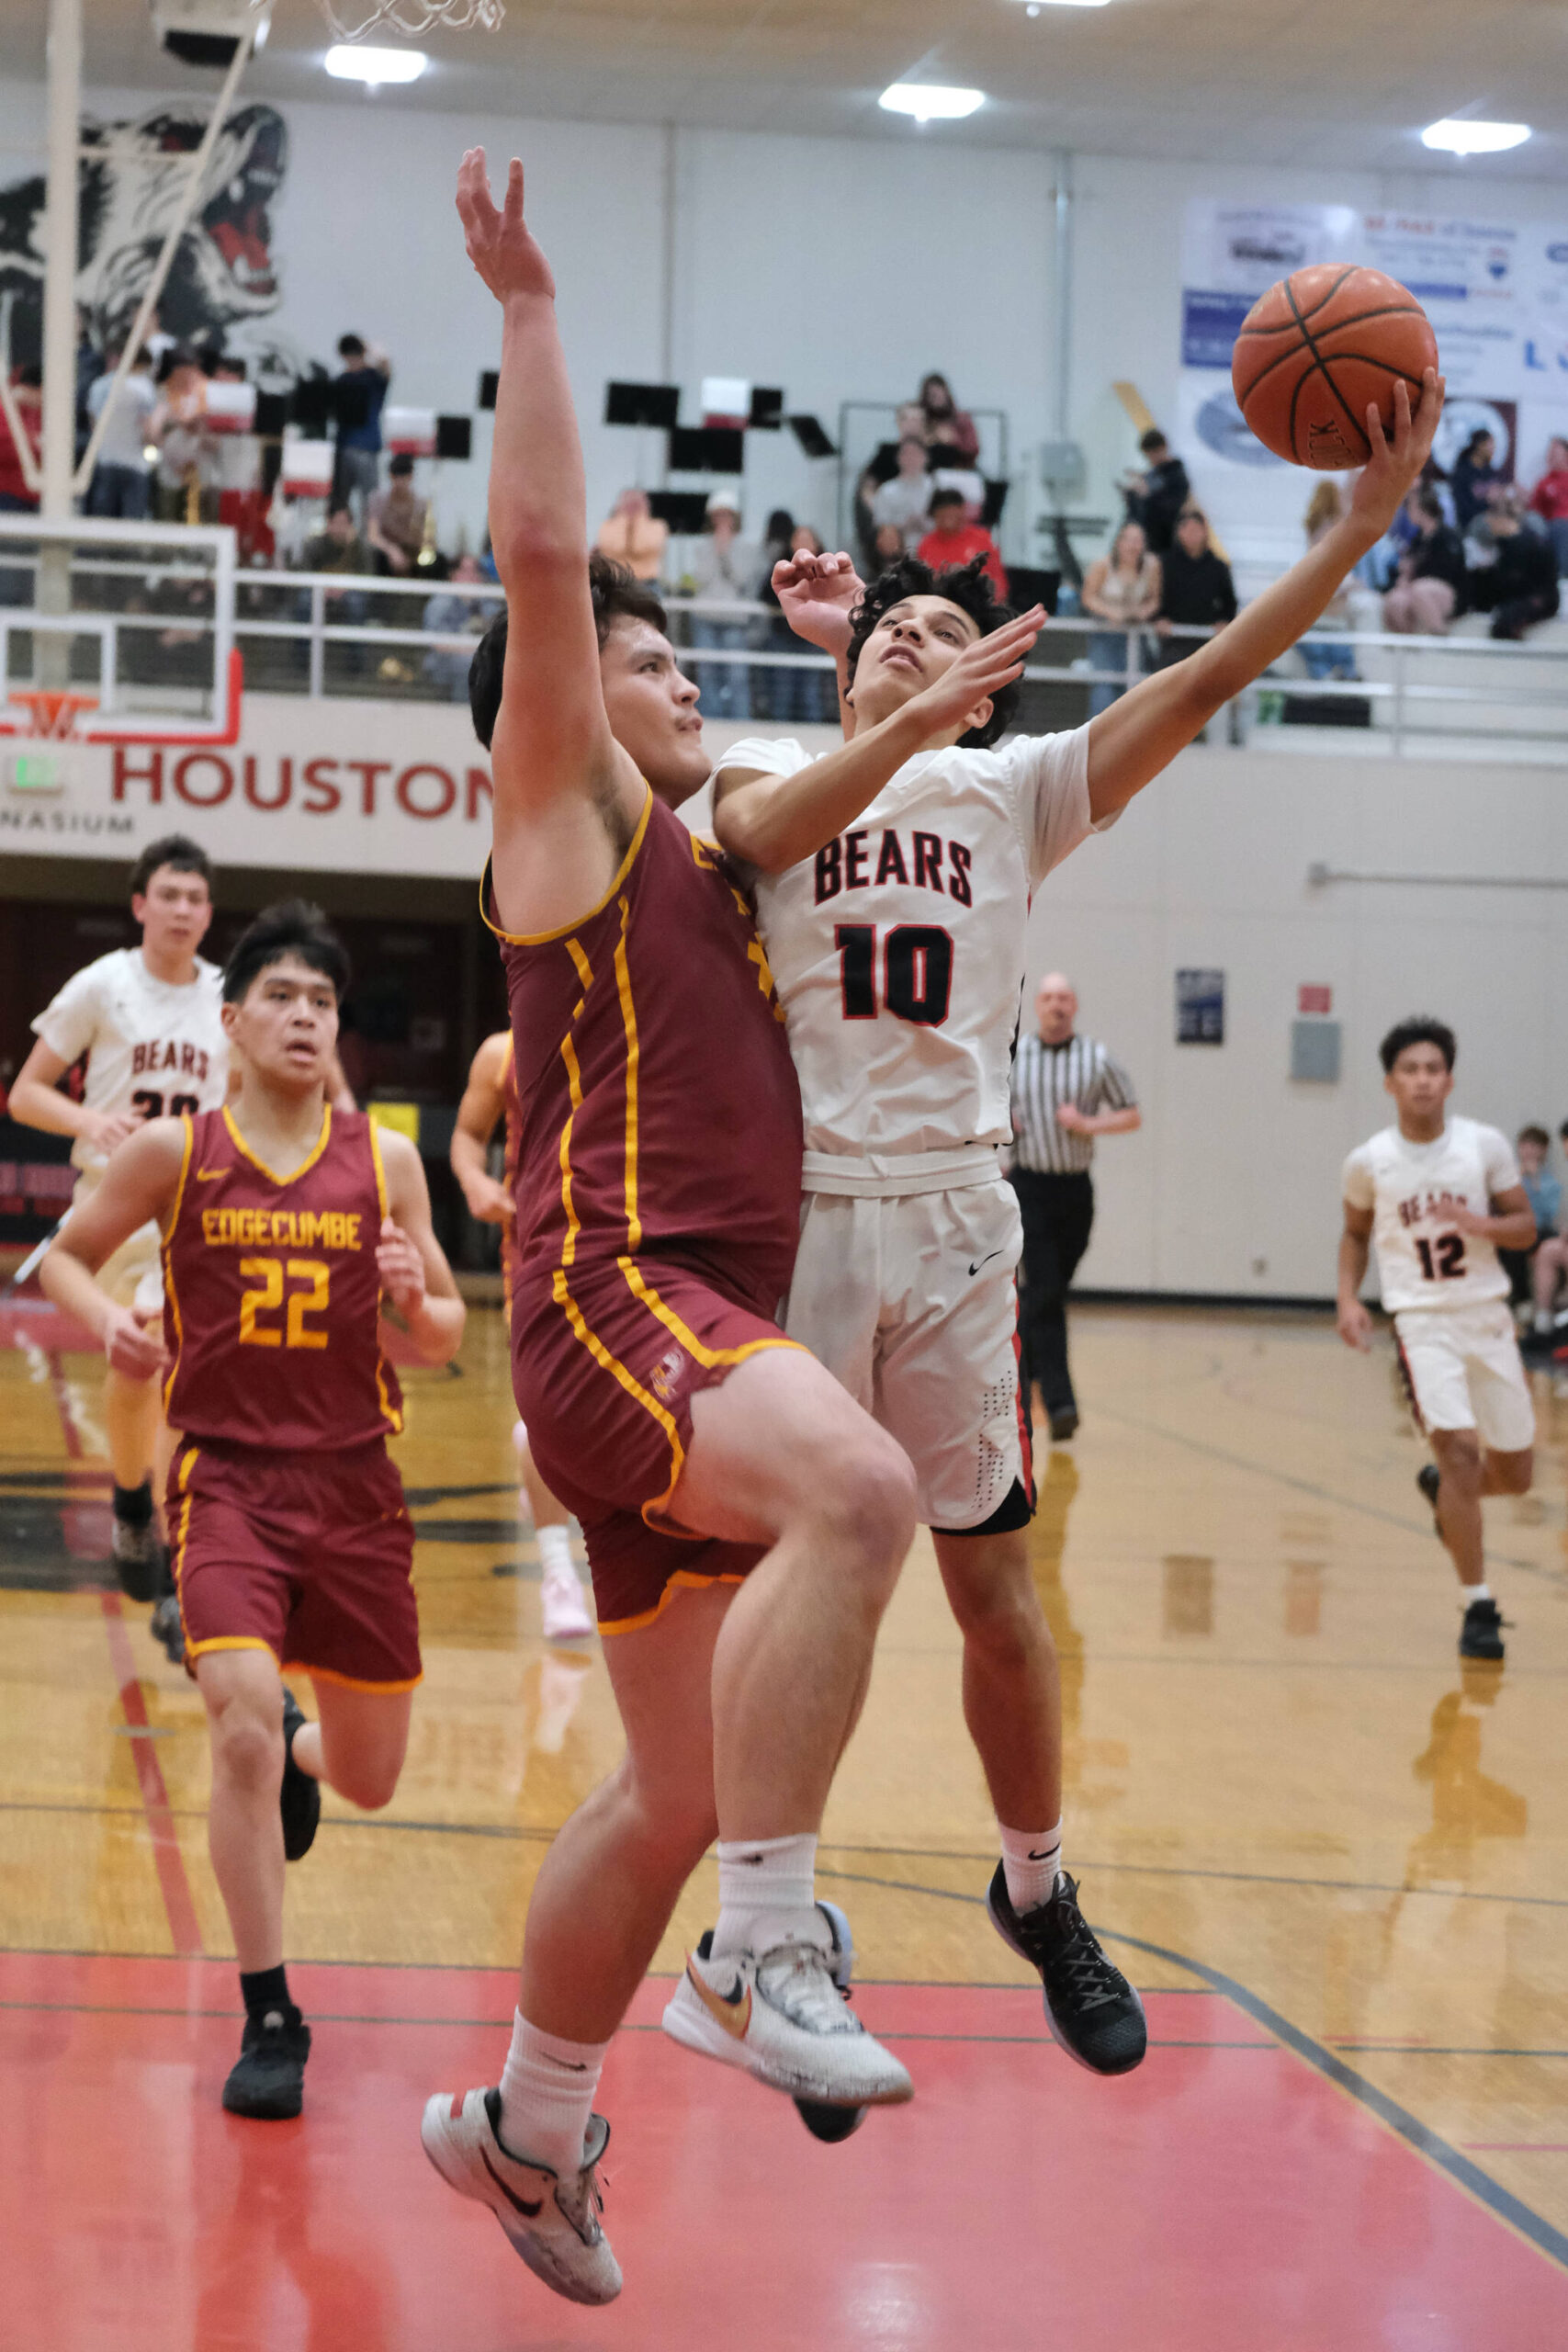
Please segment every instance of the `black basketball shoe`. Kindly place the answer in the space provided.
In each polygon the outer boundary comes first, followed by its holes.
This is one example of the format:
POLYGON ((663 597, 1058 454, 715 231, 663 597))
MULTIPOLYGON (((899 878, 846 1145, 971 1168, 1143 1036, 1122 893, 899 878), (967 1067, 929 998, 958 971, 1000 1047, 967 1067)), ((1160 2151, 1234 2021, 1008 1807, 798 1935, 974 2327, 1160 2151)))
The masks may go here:
POLYGON ((1437 1463, 1428 1462, 1417 1472, 1416 1481, 1418 1488, 1433 1512, 1436 1525, 1440 1478, 1440 1473, 1437 1463))
POLYGON ((299 1860, 310 1850, 315 1837, 321 1815, 321 1790, 319 1781, 295 1764, 291 1751, 295 1734, 308 1720, 287 1685, 283 1691, 283 1725, 286 1753, 280 1796, 286 1860, 299 1860))
POLYGON ((1466 1609, 1459 1643, 1459 1653, 1462 1658, 1499 1662, 1505 1658, 1505 1646, 1502 1636, 1503 1622, 1495 1600, 1485 1599, 1471 1602, 1466 1609))
POLYGON ((1048 1901, 1020 1917, 1009 1898, 1004 1866, 998 1862, 987 1896, 987 1909, 1002 1939, 1042 1975, 1046 2019, 1055 2041, 1077 2063, 1104 2076, 1127 2073, 1143 2062, 1146 2048, 1146 2022, 1139 1996, 1102 1951, 1077 1905, 1076 1883, 1064 1871, 1048 1901))
POLYGON ((289 2120, 301 2112, 304 2071, 310 2046, 310 2031, 297 2008, 268 2010, 262 2018, 246 2018, 241 2055, 226 2080, 221 2099, 222 2108, 231 2113, 259 2120, 289 2120))
POLYGON ((186 1645, 180 1604, 167 1555, 161 1548, 157 1581, 157 1596, 149 1623, 149 1629, 153 1638, 163 1646, 171 1664, 179 1668, 185 1663, 186 1645))

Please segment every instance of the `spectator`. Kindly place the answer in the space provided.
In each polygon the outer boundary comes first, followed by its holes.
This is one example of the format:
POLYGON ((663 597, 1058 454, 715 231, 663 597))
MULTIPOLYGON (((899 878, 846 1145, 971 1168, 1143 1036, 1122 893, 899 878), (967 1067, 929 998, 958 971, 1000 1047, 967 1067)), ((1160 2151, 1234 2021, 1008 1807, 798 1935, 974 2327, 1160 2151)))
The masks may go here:
POLYGON ((895 525, 888 524, 877 527, 874 535, 871 547, 873 576, 898 562, 907 552, 903 536, 895 525))
POLYGON ((1195 627, 1216 630, 1235 617, 1237 603, 1230 565, 1213 549, 1206 516, 1194 505, 1189 505, 1178 523, 1175 543, 1160 565, 1161 595, 1155 628, 1161 639, 1158 666, 1165 668, 1194 653, 1201 639, 1172 637, 1173 627, 1195 627))
POLYGON ((1469 574, 1471 599, 1480 609, 1492 612, 1491 639, 1520 641, 1529 628, 1556 615, 1561 605, 1555 558, 1551 545, 1526 525, 1523 493, 1513 486, 1500 486, 1493 494, 1488 514, 1488 533, 1495 550, 1495 561, 1469 574))
POLYGON ((1149 553, 1161 557, 1173 542, 1177 522, 1190 495, 1190 484, 1183 462, 1171 453, 1163 432, 1152 427, 1141 435, 1139 447, 1146 463, 1143 472, 1134 471, 1122 481, 1128 520, 1141 524, 1149 553))
MULTIPOLYGON (((1349 643, 1303 639, 1297 646, 1310 676, 1315 680, 1333 678, 1354 680, 1358 675, 1354 649, 1349 643)), ((1325 479, 1314 491, 1303 521, 1309 549, 1334 529, 1347 512, 1346 501, 1337 482, 1325 479)), ((1342 582, 1321 616, 1319 624, 1340 628, 1353 626, 1348 582, 1342 582)))
POLYGON ((875 490, 869 503, 874 533, 887 525, 897 528, 901 538, 900 552, 915 553, 928 528, 930 505, 933 486, 928 470, 926 444, 913 436, 905 436, 897 446, 897 474, 875 490))
MULTIPOLYGON (((304 548, 304 568, 310 571, 368 577, 375 570, 374 555, 358 532, 351 508, 344 503, 331 506, 324 528, 308 539, 304 548)), ((367 623, 368 605, 364 589, 333 588, 323 594, 323 617, 328 626, 360 628, 367 623)), ((328 646, 327 653, 346 674, 360 675, 366 666, 369 650, 363 642, 328 646)))
POLYGON ((1543 520, 1552 543, 1559 576, 1568 576, 1568 439, 1555 435, 1548 443, 1545 469, 1529 499, 1530 511, 1543 520))
MULTIPOLYGON (((85 514, 98 518, 141 520, 147 516, 150 502, 150 428, 158 398, 152 379, 152 355, 141 345, 114 398, 114 407, 100 445, 85 502, 85 514)), ((121 355, 113 354, 108 370, 93 380, 86 396, 88 413, 94 425, 107 403, 121 355)))
POLYGON ((158 448, 154 497, 154 514, 160 522, 181 524, 217 524, 219 514, 216 443, 205 422, 207 378, 188 349, 176 345, 164 357, 159 396, 150 418, 150 436, 158 448))
POLYGON ((451 587, 430 597, 423 607, 422 626, 425 633, 467 640, 464 644, 427 648, 423 660, 424 674, 442 695, 452 701, 466 702, 468 695, 468 675, 474 647, 495 611, 494 603, 452 593, 457 588, 484 584, 479 562, 471 553, 459 557, 450 574, 451 587))
POLYGON ((988 529, 969 519, 966 502, 959 490, 949 488, 933 491, 930 512, 931 528, 918 544, 918 559, 936 571, 963 566, 979 554, 985 557, 984 569, 1000 600, 1005 601, 1009 593, 1007 578, 997 545, 988 529))
POLYGON ((1494 435, 1486 428, 1478 428, 1470 437, 1452 468, 1450 479, 1457 527, 1461 538, 1468 536, 1476 519, 1491 503, 1503 480, 1494 462, 1495 445, 1494 435))
POLYGON ((399 577, 406 577, 419 565, 427 549, 431 510, 429 501, 419 497, 413 488, 414 458, 400 453, 389 461, 388 488, 370 493, 365 504, 365 537, 378 560, 378 569, 399 577))
POLYGON ((336 452, 330 503, 336 506, 356 497, 363 503, 378 488, 381 448, 380 417, 389 380, 390 364, 384 355, 368 349, 361 338, 352 334, 342 336, 336 348, 344 366, 330 385, 331 408, 336 423, 336 452))
POLYGON ((628 488, 619 495, 611 513, 597 533, 596 545, 599 550, 631 572, 637 581, 647 583, 658 581, 662 571, 669 538, 668 525, 653 515, 648 493, 640 488, 628 488))
MULTIPOLYGON (((750 640, 757 650, 766 651, 800 650, 787 624, 781 628, 781 616, 771 577, 775 564, 789 556, 797 527, 790 511, 779 507, 770 513, 763 536, 758 597, 769 616, 750 625, 750 640)), ((750 711, 754 718, 795 716, 793 681, 788 673, 771 667, 752 667, 750 676, 750 711)))
MULTIPOLYGON (((1509 1276, 1511 1301, 1516 1306, 1532 1298, 1534 1288, 1534 1262, 1542 1246, 1555 1240, 1562 1207, 1562 1186, 1547 1169, 1551 1142, 1547 1131, 1536 1124, 1521 1127, 1515 1141, 1521 1179, 1535 1220, 1537 1239, 1527 1251, 1499 1250, 1499 1259, 1509 1276)), ((1547 1308, 1535 1316, 1535 1329, 1548 1332, 1552 1327, 1550 1306, 1557 1278, 1554 1273, 1546 1279, 1547 1308)))
POLYGON ((105 374, 105 358, 91 337, 85 311, 79 305, 77 309, 77 337, 75 356, 75 462, 79 464, 86 447, 91 427, 89 395, 92 385, 105 374))
MULTIPOLYGON (((1086 574, 1081 593, 1083 609, 1097 618, 1116 624, 1114 630, 1094 633, 1089 642, 1089 669, 1125 671, 1129 662, 1129 628, 1153 619, 1161 607, 1162 574, 1159 560, 1149 552, 1143 524, 1129 518, 1117 531, 1109 555, 1098 558, 1086 574)), ((1125 691, 1125 684, 1102 681, 1091 686, 1090 715, 1095 716, 1106 709, 1125 691)))
POLYGON ((979 448, 978 435, 971 415, 958 408, 946 379, 939 373, 930 373, 922 379, 918 399, 924 424, 924 438, 933 460, 972 469, 976 463, 979 448))
POLYGON ((1396 580, 1382 598, 1383 625, 1390 632, 1443 636, 1467 604, 1468 578, 1463 548, 1458 532, 1447 523, 1438 495, 1431 486, 1418 483, 1408 493, 1403 507, 1416 536, 1400 560, 1396 580))
MULTIPOLYGON (((39 502, 37 491, 29 489, 4 409, 0 409, 0 513, 37 513, 39 502)), ((22 438, 36 467, 41 444, 41 370, 35 365, 18 365, 10 371, 10 384, 22 438)), ((8 566, 0 569, 0 606, 17 606, 32 603, 34 593, 32 575, 28 570, 8 566)))
MULTIPOLYGON (((692 631, 694 646, 740 652, 748 646, 748 628, 745 615, 726 608, 752 602, 761 582, 761 548, 740 538, 740 511, 728 492, 716 492, 707 503, 707 533, 694 550, 691 568, 694 585, 692 631)), ((697 663, 694 666, 705 718, 746 719, 750 715, 749 673, 745 662, 738 661, 697 663)))
MULTIPOLYGON (((840 714, 836 674, 832 671, 817 667, 792 666, 773 668, 757 674, 767 682, 767 714, 779 720, 818 724, 836 722, 840 714)), ((801 655, 810 650, 795 636, 780 612, 770 575, 763 582, 761 597, 773 610, 768 637, 769 650, 801 655)), ((820 537, 808 525, 795 526, 789 542, 780 552, 784 558, 806 552, 819 555, 824 551, 820 537)), ((901 538, 894 561, 903 553, 901 538)))

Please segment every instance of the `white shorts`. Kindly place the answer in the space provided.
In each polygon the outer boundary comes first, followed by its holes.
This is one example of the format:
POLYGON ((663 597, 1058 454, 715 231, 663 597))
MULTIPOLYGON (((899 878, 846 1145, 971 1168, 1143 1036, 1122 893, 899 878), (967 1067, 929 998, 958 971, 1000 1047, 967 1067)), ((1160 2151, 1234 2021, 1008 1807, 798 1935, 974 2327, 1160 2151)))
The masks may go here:
POLYGON ((1507 1302, 1495 1300, 1451 1309, 1427 1309, 1400 1312, 1393 1319, 1401 1363, 1417 1420, 1425 1430, 1475 1430, 1488 1451, 1520 1453, 1533 1446, 1536 1432, 1533 1405, 1507 1302))
POLYGON ((980 1183, 894 1198, 807 1193, 803 1204, 801 1241, 784 1324, 788 1336, 802 1342, 903 1447, 916 1470, 919 1517, 928 1526, 958 1532, 979 1526, 997 1511, 1016 1482, 1032 1491, 1018 1379, 1016 1270, 1021 1252, 1021 1221, 1013 1188, 998 1176, 980 1183))
MULTIPOLYGON (((160 1228, 152 1221, 130 1235, 99 1268, 95 1279, 118 1306, 132 1309, 145 1321, 154 1321, 163 1315, 164 1300, 160 1228)), ((85 1202, 101 1182, 102 1169, 94 1168, 80 1172, 73 1195, 73 1207, 85 1202)))

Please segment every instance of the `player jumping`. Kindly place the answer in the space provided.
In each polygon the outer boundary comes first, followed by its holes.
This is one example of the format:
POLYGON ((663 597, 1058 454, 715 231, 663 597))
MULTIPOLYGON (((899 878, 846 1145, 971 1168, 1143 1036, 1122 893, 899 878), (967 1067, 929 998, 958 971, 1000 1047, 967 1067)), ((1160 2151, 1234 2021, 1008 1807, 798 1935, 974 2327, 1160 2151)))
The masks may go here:
POLYGON ((73 1209, 42 1266, 45 1293, 102 1339, 112 1367, 144 1382, 165 1369, 165 1409, 182 1433, 166 1493, 186 1658, 206 1706, 213 1755, 209 1846, 236 1948, 247 2022, 221 2102, 232 2113, 272 2120, 299 2114, 310 2032, 290 1997, 282 1956, 284 1870, 314 1838, 322 1779, 357 1807, 384 1807, 396 1789, 421 1663, 411 1569, 413 1532, 385 1439, 401 1428, 400 1391, 382 1347, 380 1303, 389 1298, 424 1363, 446 1363, 460 1342, 465 1312, 432 1230, 423 1169, 411 1142, 326 1102, 347 958, 317 910, 296 901, 268 910, 240 938, 223 975, 222 1026, 243 1080, 235 1105, 151 1119, 113 1152, 92 1197, 73 1209), (130 1237, 150 1223, 161 1229, 165 1302, 162 1339, 94 1278, 130 1237), (301 1665, 314 1684, 320 1721, 309 1724, 280 1681, 285 1665, 301 1665))
POLYGON ((784 1005, 806 1111, 805 1215, 785 1324, 909 1453, 945 1587, 964 1637, 964 1704, 998 1821, 1002 1854, 987 1898, 998 1931, 1041 1974, 1051 2030, 1077 2061, 1101 2074, 1124 2073, 1143 2058, 1146 2031, 1137 1995, 1098 1947, 1061 1863, 1061 1721, 1056 1661, 1030 1569, 1032 1482, 1017 1375, 1015 1272, 1022 1245, 1017 1198, 999 1172, 996 1148, 1010 1139, 1009 1062, 1025 976, 1026 924, 1033 891, 1089 832, 1106 828, 1217 712, 1310 627, 1357 560, 1380 538, 1429 452, 1443 390, 1429 374, 1414 422, 1401 385, 1393 447, 1371 414, 1372 452, 1346 519, 1192 658, 1142 683, 1076 733, 998 743, 1016 702, 1016 671, 965 697, 962 690, 987 646, 1025 650, 1044 616, 1013 619, 975 565, 938 574, 906 558, 864 590, 846 556, 803 557, 774 569, 774 589, 797 632, 838 656, 848 741, 818 760, 795 742, 750 740, 727 752, 716 781, 716 828, 723 846, 757 873, 758 923, 784 1005))
POLYGON ((1465 1607, 1459 1645, 1461 1657, 1495 1661, 1503 1659, 1502 1619, 1485 1577, 1482 1499, 1485 1495, 1526 1493, 1532 1481, 1535 1415, 1508 1302, 1509 1282, 1497 1250, 1529 1249, 1535 1237, 1535 1218, 1512 1148, 1498 1129, 1448 1113, 1456 1052, 1454 1033, 1440 1021, 1413 1017, 1391 1030, 1379 1046, 1386 1090, 1397 1106, 1397 1120, 1348 1155, 1343 1170, 1344 1224, 1338 1256, 1338 1330, 1347 1344, 1364 1351, 1371 1345, 1371 1318, 1359 1295, 1375 1240, 1382 1303, 1393 1320, 1401 1363, 1415 1415, 1436 1456, 1416 1476, 1460 1578, 1465 1607))
MULTIPOLYGON (((522 2258, 563 2296, 607 2302, 622 2283, 598 2220, 594 2169, 609 2131, 591 2104, 609 2042, 649 1965, 682 1885, 717 1832, 720 1910, 711 1944, 692 1956, 665 2020, 677 2038, 786 2092, 848 2108, 908 2098, 909 2075, 859 2024, 833 1979, 831 1926, 814 1900, 815 1849, 824 1802, 864 1690, 875 1632, 913 1531, 911 1472, 898 1448, 773 1320, 794 1264, 802 1160, 799 1095, 771 975, 744 899, 672 812, 707 780, 694 686, 680 675, 657 600, 588 550, 582 464, 547 264, 525 222, 520 164, 497 211, 479 150, 464 157, 457 194, 469 254, 504 313, 489 521, 509 611, 480 641, 470 684, 477 729, 492 749, 494 851, 485 908, 503 944, 523 1120, 513 1332, 514 1389, 543 1476, 584 1528, 608 1673, 627 1737, 622 1764, 550 1844, 532 1894, 512 2047, 499 2088, 431 2099, 422 2133, 428 2155, 455 2188, 491 2207, 522 2258)), ((974 664, 971 702, 1017 668, 1005 646, 974 664)))
MULTIPOLYGON (((500 1227, 504 1306, 510 1327, 515 1269, 515 1182, 521 1149, 521 1117, 513 1075, 513 1045, 509 1029, 486 1037, 475 1055, 457 1115, 450 1148, 451 1164, 472 1217, 500 1227), (502 1181, 491 1177, 485 1162, 494 1129, 504 1119, 505 1144, 502 1181)), ((541 1570, 540 1596, 542 1630, 547 1641, 581 1641, 593 1630, 593 1621, 572 1563, 569 1535, 570 1515, 549 1492, 534 1464, 525 1425, 519 1420, 512 1430, 520 1478, 520 1498, 531 1518, 541 1570)))

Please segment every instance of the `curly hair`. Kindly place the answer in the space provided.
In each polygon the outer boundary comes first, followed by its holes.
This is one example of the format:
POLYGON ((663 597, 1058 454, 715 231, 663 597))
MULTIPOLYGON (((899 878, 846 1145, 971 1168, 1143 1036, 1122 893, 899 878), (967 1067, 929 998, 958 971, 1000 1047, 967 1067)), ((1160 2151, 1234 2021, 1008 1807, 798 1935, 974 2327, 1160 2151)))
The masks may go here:
POLYGON ((1453 1069, 1457 1055, 1457 1045, 1454 1034, 1447 1024, 1431 1016, 1416 1015, 1408 1017, 1390 1030, 1382 1040, 1379 1049, 1380 1058, 1385 1073, 1391 1073, 1400 1055, 1408 1048, 1418 1044, 1431 1044, 1438 1049, 1450 1071, 1453 1069))
MULTIPOLYGON (((655 594, 637 581, 629 570, 596 550, 589 557, 588 572, 597 640, 601 652, 617 618, 642 620, 667 635, 668 622, 665 607, 655 594)), ((482 635, 471 661, 468 680, 469 703, 476 734, 485 748, 490 748, 501 704, 508 633, 508 615, 504 606, 482 635)))
MULTIPOLYGON (((915 595, 937 595, 959 608, 974 622, 981 637, 989 635, 1016 617, 1013 609, 996 596, 981 553, 964 565, 937 570, 908 555, 886 570, 870 583, 853 615, 846 664, 852 685, 861 653, 881 619, 896 605, 915 595)), ((1014 718, 1021 695, 1021 682, 1013 681, 992 695, 992 712, 983 727, 970 729, 959 741, 964 749, 987 748, 998 741, 1014 718)))

